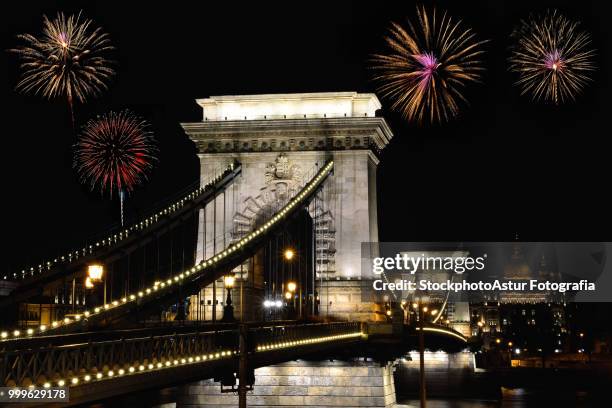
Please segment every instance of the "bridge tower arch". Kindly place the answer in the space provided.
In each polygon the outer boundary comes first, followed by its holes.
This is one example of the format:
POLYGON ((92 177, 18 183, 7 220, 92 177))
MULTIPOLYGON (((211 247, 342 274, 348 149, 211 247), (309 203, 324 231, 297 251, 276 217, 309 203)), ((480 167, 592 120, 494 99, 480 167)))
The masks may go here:
MULTIPOLYGON (((230 191, 231 199, 220 199, 208 205, 200 214, 200 228, 197 259, 201 259, 228 245, 255 222, 263 208, 283 202, 307 175, 330 159, 334 159, 334 173, 309 209, 315 223, 316 249, 316 276, 321 314, 354 320, 373 320, 372 306, 362 302, 362 287, 368 277, 361 276, 361 242, 378 242, 376 177, 379 155, 392 138, 392 133, 384 118, 375 116, 381 104, 375 94, 350 92, 317 93, 217 96, 196 100, 203 110, 202 121, 182 124, 186 133, 196 145, 201 165, 202 181, 237 158, 242 164, 242 176, 230 191), (220 211, 226 216, 221 218, 210 216, 220 211)), ((221 302, 223 291, 217 290, 217 296, 221 302)))

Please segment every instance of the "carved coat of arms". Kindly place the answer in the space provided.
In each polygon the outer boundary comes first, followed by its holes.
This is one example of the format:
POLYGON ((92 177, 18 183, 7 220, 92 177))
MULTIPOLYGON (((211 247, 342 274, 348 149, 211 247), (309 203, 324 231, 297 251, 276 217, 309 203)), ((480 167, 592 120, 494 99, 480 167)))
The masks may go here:
POLYGON ((270 163, 266 166, 265 177, 266 184, 269 184, 282 182, 292 184, 301 183, 303 174, 301 168, 299 165, 291 163, 285 154, 280 154, 276 159, 274 163, 270 163))

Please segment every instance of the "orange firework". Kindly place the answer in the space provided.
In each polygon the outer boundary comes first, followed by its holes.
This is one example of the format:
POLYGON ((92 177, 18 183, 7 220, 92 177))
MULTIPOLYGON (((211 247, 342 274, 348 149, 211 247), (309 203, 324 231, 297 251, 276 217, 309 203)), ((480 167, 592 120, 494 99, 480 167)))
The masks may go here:
POLYGON ((480 46, 486 41, 478 41, 471 29, 463 27, 461 21, 456 21, 444 12, 441 16, 434 9, 430 15, 424 7, 417 7, 417 24, 408 21, 407 29, 394 22, 385 38, 388 49, 386 53, 373 55, 373 68, 377 73, 374 78, 379 84, 379 92, 393 101, 392 108, 400 111, 409 120, 421 123, 424 119, 433 122, 447 121, 458 115, 461 102, 467 102, 462 92, 468 83, 479 81, 483 70, 480 58, 483 52, 480 46))

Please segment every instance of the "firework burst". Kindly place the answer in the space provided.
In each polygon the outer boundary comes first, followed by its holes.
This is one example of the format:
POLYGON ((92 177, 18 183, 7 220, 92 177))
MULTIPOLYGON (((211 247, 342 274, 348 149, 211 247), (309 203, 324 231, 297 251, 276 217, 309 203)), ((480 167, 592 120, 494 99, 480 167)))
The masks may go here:
POLYGON ((593 58, 596 52, 590 48, 591 42, 590 35, 583 31, 579 30, 579 23, 568 19, 555 10, 548 11, 542 16, 531 16, 529 20, 522 20, 512 35, 516 42, 509 59, 509 69, 517 73, 518 77, 516 84, 521 88, 521 94, 530 93, 534 100, 550 102, 557 104, 570 100, 574 100, 577 96, 591 80, 590 75, 595 69, 593 58))
POLYGON ((385 96, 393 100, 392 108, 400 111, 409 120, 420 123, 424 120, 431 122, 440 122, 447 121, 458 115, 461 102, 467 102, 462 92, 468 83, 479 82, 483 69, 480 59, 483 52, 480 46, 487 41, 478 41, 471 29, 463 27, 461 21, 454 20, 444 12, 441 16, 435 9, 429 15, 425 7, 417 7, 417 24, 408 21, 407 29, 393 22, 385 39, 388 49, 386 53, 372 55, 373 69, 377 71, 374 80, 379 83, 379 91, 385 96))
POLYGON ((91 20, 81 18, 81 14, 66 16, 60 12, 52 21, 44 15, 42 35, 23 34, 18 37, 24 44, 10 51, 16 53, 20 59, 21 77, 16 87, 19 92, 39 94, 46 98, 66 97, 73 116, 73 99, 84 102, 91 96, 95 96, 107 88, 107 83, 114 74, 111 62, 105 56, 112 48, 108 35, 99 28, 94 28, 91 20))
POLYGON ((97 185, 102 192, 108 191, 112 197, 113 190, 119 193, 133 191, 134 187, 146 179, 148 171, 152 168, 152 164, 156 159, 155 155, 156 151, 152 134, 148 129, 147 122, 126 110, 119 113, 111 112, 87 122, 75 146, 74 165, 83 183, 89 184, 93 190, 97 185))

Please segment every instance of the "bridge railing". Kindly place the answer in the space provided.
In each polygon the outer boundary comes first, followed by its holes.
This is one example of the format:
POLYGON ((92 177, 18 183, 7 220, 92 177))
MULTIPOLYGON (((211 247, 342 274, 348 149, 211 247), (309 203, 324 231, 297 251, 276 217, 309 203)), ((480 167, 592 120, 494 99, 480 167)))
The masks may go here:
POLYGON ((232 334, 229 330, 219 332, 201 332, 126 339, 43 348, 1 352, 0 378, 5 386, 27 386, 74 385, 157 369, 175 366, 181 364, 227 358, 233 355, 236 351, 227 347, 223 351, 219 345, 219 339, 232 334))
MULTIPOLYGON (((0 385, 25 387, 76 386, 89 383, 112 380, 121 377, 148 373, 188 365, 227 361, 229 365, 238 355, 239 330, 221 330, 215 331, 142 337, 107 341, 82 343, 39 348, 14 350, 0 352, 0 385)), ((362 323, 356 322, 329 323, 259 327, 250 328, 248 332, 248 343, 252 345, 250 353, 256 353, 285 348, 296 348, 325 343, 330 345, 363 339, 362 323)))

